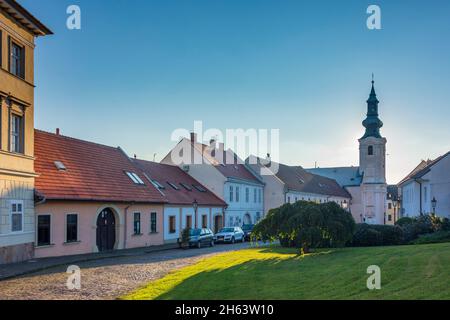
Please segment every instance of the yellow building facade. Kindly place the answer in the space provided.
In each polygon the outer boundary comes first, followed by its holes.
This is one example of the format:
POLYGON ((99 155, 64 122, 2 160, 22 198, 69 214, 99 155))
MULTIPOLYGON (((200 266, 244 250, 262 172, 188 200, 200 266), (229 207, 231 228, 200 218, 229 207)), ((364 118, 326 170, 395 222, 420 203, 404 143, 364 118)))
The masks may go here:
POLYGON ((34 54, 36 37, 51 34, 52 32, 14 0, 0 0, 0 167, 0 263, 10 263, 25 260, 33 257, 35 237, 34 188, 34 180, 36 176, 34 169, 34 54))

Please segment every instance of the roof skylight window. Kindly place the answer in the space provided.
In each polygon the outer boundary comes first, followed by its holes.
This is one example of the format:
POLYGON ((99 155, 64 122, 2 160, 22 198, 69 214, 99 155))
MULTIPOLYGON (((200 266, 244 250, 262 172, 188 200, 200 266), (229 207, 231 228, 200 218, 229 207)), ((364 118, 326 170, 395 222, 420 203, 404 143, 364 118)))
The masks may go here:
POLYGON ((151 180, 152 183, 156 188, 161 189, 165 189, 165 187, 160 183, 156 180, 152 179, 154 180, 151 180))
POLYGON ((60 161, 55 161, 54 163, 56 167, 59 171, 66 171, 67 169, 64 164, 60 161))
POLYGON ((200 192, 206 192, 206 189, 204 188, 200 185, 194 185, 192 186, 200 192))
POLYGON ((127 175, 135 184, 144 185, 144 182, 142 180, 136 173, 132 172, 126 172, 127 175))
POLYGON ((171 182, 167 182, 173 189, 178 190, 179 190, 179 187, 175 184, 171 182))
POLYGON ((180 185, 184 188, 189 191, 192 191, 192 188, 188 185, 184 183, 180 183, 180 185))

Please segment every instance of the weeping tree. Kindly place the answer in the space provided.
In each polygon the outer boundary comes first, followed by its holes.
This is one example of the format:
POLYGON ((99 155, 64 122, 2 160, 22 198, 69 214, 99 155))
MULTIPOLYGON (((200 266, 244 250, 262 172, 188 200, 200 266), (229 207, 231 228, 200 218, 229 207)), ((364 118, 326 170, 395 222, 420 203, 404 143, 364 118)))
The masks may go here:
POLYGON ((254 239, 261 239, 265 241, 273 241, 278 240, 282 246, 300 248, 305 252, 309 252, 311 248, 326 247, 339 247, 350 241, 355 227, 355 223, 350 213, 343 209, 334 202, 319 204, 304 201, 300 201, 293 204, 286 204, 278 208, 270 210, 266 217, 257 224, 252 232, 254 239))

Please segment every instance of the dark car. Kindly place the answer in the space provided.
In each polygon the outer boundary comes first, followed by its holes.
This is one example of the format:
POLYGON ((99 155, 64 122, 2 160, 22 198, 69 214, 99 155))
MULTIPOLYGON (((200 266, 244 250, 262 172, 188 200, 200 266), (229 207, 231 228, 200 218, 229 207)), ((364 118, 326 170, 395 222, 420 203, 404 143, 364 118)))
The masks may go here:
POLYGON ((254 225, 252 224, 244 224, 242 227, 244 234, 245 241, 250 241, 251 235, 252 230, 253 232, 254 225))
POLYGON ((190 247, 194 247, 201 248, 203 245, 214 246, 214 235, 212 231, 210 229, 206 228, 197 228, 195 229, 190 229, 189 232, 189 245, 190 247))

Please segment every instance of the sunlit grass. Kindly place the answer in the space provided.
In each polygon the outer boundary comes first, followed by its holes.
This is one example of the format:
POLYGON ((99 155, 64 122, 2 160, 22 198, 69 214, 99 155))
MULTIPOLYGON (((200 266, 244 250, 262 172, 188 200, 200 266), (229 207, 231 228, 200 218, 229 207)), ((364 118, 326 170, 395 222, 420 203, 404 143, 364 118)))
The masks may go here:
POLYGON ((211 258, 205 259, 195 264, 170 273, 161 279, 150 283, 145 287, 122 298, 125 299, 450 299, 450 243, 441 244, 389 247, 331 249, 323 250, 302 257, 297 250, 280 248, 256 248, 220 254, 211 258), (381 269, 382 290, 369 291, 366 286, 367 275, 366 270, 369 265, 378 265, 381 269))

